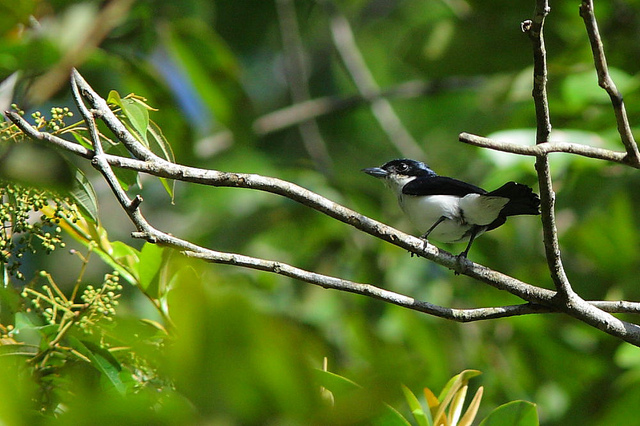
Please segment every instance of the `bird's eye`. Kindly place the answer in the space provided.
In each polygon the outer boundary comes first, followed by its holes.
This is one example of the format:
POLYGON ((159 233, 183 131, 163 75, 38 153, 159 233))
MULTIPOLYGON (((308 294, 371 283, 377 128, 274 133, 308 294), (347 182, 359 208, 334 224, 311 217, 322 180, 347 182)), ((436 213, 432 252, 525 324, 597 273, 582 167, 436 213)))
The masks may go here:
POLYGON ((401 163, 398 167, 399 171, 404 172, 408 171, 409 169, 409 168, 408 164, 404 163, 401 163))

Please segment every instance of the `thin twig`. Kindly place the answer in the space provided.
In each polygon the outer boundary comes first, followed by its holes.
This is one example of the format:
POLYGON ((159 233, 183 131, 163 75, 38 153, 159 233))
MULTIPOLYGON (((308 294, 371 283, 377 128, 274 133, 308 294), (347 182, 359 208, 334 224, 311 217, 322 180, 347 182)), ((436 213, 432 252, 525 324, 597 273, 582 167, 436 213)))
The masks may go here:
MULTIPOLYGON (((311 97, 309 92, 304 50, 300 36, 294 0, 276 0, 276 7, 282 40, 288 81, 293 103, 308 101, 311 97)), ((327 149, 326 144, 321 134, 318 124, 314 119, 298 123, 300 134, 307 152, 319 170, 326 172, 330 170, 332 162, 327 149)))
MULTIPOLYGON (((558 297, 558 303, 563 304, 566 313, 605 332, 609 332, 613 329, 624 334, 639 326, 618 320, 609 314, 588 303, 577 295, 571 287, 562 263, 554 214, 555 195, 553 191, 548 154, 536 156, 536 168, 540 188, 541 208, 545 250, 550 272, 556 288, 558 297)), ((546 89, 547 76, 546 55, 543 31, 545 19, 550 10, 547 0, 537 0, 534 18, 530 25, 523 25, 523 29, 527 30, 533 43, 534 65, 534 87, 532 93, 536 110, 537 131, 536 140, 537 144, 547 144, 550 140, 551 127, 546 89)))
POLYGON ((41 104, 61 88, 67 79, 70 71, 84 61, 88 56, 124 18, 133 4, 135 0, 115 0, 107 3, 95 16, 88 32, 81 37, 77 37, 77 43, 65 53, 58 63, 37 79, 29 89, 27 95, 28 102, 33 105, 41 104))
POLYGON ((108 165, 103 148, 101 144, 100 137, 93 113, 86 107, 83 101, 78 84, 79 80, 79 73, 74 72, 71 80, 72 92, 74 100, 87 126, 94 149, 94 155, 91 160, 94 167, 101 172, 120 204, 128 211, 131 201, 119 182, 112 170, 108 165))
MULTIPOLYGON (((346 69, 361 95, 369 98, 379 92, 379 88, 358 47, 349 22, 338 10, 335 4, 330 0, 317 0, 324 6, 329 15, 332 38, 346 69)), ((389 139, 396 147, 401 154, 410 158, 424 158, 424 152, 412 136, 404 126, 388 100, 384 98, 379 98, 371 102, 372 113, 389 139)))
POLYGON ((101 118, 113 133, 116 138, 121 141, 130 152, 137 158, 143 160, 152 160, 160 157, 156 156, 153 152, 148 149, 131 134, 108 106, 106 101, 98 95, 77 71, 78 70, 72 69, 72 78, 77 86, 82 95, 89 103, 93 110, 92 114, 96 114, 96 118, 101 118))
POLYGON ((615 114, 617 125, 617 129, 628 156, 628 162, 637 166, 640 164, 640 154, 638 147, 631 130, 622 95, 618 90, 609 73, 606 57, 604 51, 604 47, 600 36, 597 23, 594 12, 593 0, 583 0, 580 7, 580 15, 583 19, 585 24, 593 55, 595 68, 598 76, 598 84, 606 91, 610 98, 615 114))
POLYGON ((550 134, 552 129, 547 96, 547 84, 548 76, 546 50, 543 31, 546 18, 550 11, 548 0, 537 0, 533 20, 526 25, 522 25, 523 30, 528 34, 532 43, 534 64, 532 97, 533 96, 536 114, 537 131, 536 134, 536 143, 542 143, 549 142, 550 134))
POLYGON ((253 122, 253 129, 255 133, 261 136, 271 133, 326 115, 335 113, 376 101, 383 98, 413 98, 436 94, 446 90, 453 90, 477 87, 483 79, 475 78, 461 78, 457 77, 430 82, 420 81, 407 81, 383 90, 376 91, 366 96, 359 94, 345 96, 335 95, 320 97, 300 102, 264 115, 253 122))
POLYGON ((630 164, 626 153, 624 152, 610 150, 577 143, 561 142, 551 142, 534 145, 523 145, 515 143, 503 142, 488 138, 468 133, 461 133, 458 139, 462 142, 476 146, 520 155, 535 156, 543 156, 552 153, 566 153, 571 154, 623 164, 640 169, 640 165, 630 164))

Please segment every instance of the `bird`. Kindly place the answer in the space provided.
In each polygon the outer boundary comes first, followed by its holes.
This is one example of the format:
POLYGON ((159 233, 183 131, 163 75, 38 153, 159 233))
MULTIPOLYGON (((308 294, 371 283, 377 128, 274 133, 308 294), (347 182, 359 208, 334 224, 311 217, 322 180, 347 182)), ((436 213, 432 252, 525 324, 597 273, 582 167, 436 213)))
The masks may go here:
POLYGON ((511 181, 497 189, 489 192, 477 186, 454 178, 438 175, 426 164, 420 161, 408 159, 394 159, 380 166, 362 169, 366 174, 383 180, 385 184, 395 192, 400 206, 413 224, 423 233, 420 238, 424 240, 425 247, 430 237, 439 242, 449 243, 468 242, 464 251, 459 254, 458 258, 466 258, 475 239, 484 232, 492 230, 504 224, 509 216, 522 215, 540 215, 540 198, 529 186, 511 181))

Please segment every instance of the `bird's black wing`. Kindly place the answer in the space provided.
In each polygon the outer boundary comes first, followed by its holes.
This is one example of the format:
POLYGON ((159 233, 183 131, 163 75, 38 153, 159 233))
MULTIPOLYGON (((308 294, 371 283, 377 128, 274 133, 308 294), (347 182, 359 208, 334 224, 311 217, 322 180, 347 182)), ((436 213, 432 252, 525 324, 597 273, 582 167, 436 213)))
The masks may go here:
POLYGON ((427 177, 419 177, 406 184, 402 189, 402 193, 408 195, 422 196, 435 195, 449 195, 462 197, 469 194, 486 194, 485 190, 471 184, 453 178, 441 176, 431 176, 427 177))
POLYGON ((508 198, 509 202, 504 207, 500 213, 505 216, 522 215, 536 215, 540 214, 540 200, 538 195, 534 193, 530 187, 526 185, 514 182, 508 182, 501 187, 488 193, 489 196, 498 196, 508 198))

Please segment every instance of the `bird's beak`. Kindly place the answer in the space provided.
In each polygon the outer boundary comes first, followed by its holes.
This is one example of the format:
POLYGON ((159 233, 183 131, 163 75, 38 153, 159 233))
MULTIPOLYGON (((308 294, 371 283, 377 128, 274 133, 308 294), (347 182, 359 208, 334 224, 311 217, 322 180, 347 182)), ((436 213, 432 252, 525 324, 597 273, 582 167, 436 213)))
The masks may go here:
POLYGON ((362 171, 374 177, 378 178, 382 178, 387 177, 389 173, 385 170, 379 167, 374 167, 372 168, 368 168, 362 169, 362 171))

